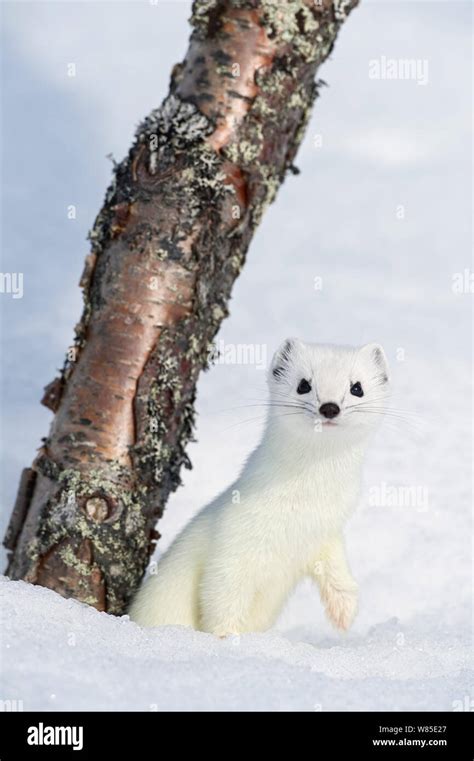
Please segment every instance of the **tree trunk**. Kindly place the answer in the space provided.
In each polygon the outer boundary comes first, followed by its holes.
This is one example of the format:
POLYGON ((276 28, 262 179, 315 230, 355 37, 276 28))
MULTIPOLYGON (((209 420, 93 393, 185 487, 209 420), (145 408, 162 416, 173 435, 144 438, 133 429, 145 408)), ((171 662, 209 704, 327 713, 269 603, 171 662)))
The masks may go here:
POLYGON ((213 339, 228 309, 229 297, 255 229, 293 162, 318 88, 313 76, 331 51, 339 29, 356 0, 196 0, 190 22, 194 28, 185 60, 173 68, 169 96, 140 126, 129 154, 115 169, 115 176, 90 235, 91 248, 81 282, 85 307, 60 377, 47 386, 43 402, 55 412, 51 430, 31 468, 24 470, 5 543, 10 552, 8 575, 42 585, 112 613, 123 613, 141 578, 158 535, 154 529, 171 491, 179 485, 181 466, 191 467, 184 450, 192 435, 195 391, 199 373, 207 364, 213 339))

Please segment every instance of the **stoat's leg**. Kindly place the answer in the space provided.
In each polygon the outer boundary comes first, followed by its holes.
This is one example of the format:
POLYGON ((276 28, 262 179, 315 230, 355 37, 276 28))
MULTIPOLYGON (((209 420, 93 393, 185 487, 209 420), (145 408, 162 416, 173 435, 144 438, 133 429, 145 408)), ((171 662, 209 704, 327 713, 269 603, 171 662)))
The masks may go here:
POLYGON ((357 612, 358 588, 356 583, 352 576, 349 568, 342 537, 338 536, 324 544, 311 570, 311 574, 319 586, 321 599, 325 607, 327 616, 333 625, 343 630, 347 630, 351 625, 357 612))
POLYGON ((231 634, 238 634, 254 630, 254 617, 252 613, 253 604, 255 597, 255 584, 250 566, 240 567, 230 562, 225 563, 225 559, 217 558, 215 563, 209 563, 203 574, 200 586, 199 604, 200 614, 200 629, 220 637, 224 637, 231 634))

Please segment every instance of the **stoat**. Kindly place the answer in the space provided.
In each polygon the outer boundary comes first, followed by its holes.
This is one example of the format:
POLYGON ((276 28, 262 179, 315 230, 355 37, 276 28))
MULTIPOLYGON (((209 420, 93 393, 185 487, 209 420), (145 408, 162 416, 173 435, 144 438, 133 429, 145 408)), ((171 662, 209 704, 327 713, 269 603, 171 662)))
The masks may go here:
POLYGON ((316 582, 329 620, 338 628, 348 629, 357 611, 357 587, 349 568, 343 540, 343 527, 359 498, 361 467, 368 440, 382 414, 389 387, 387 360, 381 346, 373 343, 357 348, 310 344, 290 338, 275 353, 268 374, 269 395, 268 414, 262 439, 250 456, 236 482, 202 510, 187 525, 160 560, 155 575, 150 575, 133 600, 130 610, 131 619, 144 626, 184 625, 220 636, 268 629, 275 621, 293 587, 307 575, 316 582))

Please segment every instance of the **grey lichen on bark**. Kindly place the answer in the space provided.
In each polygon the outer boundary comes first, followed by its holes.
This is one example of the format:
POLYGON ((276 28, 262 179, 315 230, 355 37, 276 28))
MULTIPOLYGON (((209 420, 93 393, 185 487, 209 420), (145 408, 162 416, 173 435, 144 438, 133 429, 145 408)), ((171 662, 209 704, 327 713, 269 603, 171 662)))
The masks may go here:
POLYGON ((318 91, 315 72, 331 51, 340 27, 357 0, 196 0, 191 19, 193 31, 185 60, 173 68, 169 96, 140 125, 128 156, 115 167, 113 180, 90 235, 91 249, 81 281, 84 297, 84 310, 60 377, 47 387, 43 401, 56 413, 50 431, 31 469, 24 476, 6 542, 11 552, 8 575, 44 585, 112 613, 122 613, 142 576, 157 537, 155 527, 170 494, 180 483, 181 467, 191 467, 185 449, 193 434, 195 389, 200 371, 206 368, 213 339, 227 313, 232 286, 243 265, 252 235, 292 165, 318 91))

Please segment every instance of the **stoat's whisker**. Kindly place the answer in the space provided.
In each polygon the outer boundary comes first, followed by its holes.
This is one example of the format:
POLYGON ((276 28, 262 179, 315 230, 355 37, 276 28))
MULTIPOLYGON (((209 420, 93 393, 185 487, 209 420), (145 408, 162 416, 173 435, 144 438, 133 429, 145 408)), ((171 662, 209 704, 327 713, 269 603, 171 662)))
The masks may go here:
MULTIPOLYGON (((267 416, 265 415, 261 415, 259 416, 239 421, 223 429, 225 431, 237 427, 237 426, 253 422, 265 420, 267 416)), ((302 410, 301 411, 281 413, 279 414, 275 414, 274 417, 284 417, 304 414, 302 410)))
POLYGON ((362 414, 370 413, 379 414, 388 417, 397 417, 404 420, 415 420, 417 417, 408 413, 399 412, 395 410, 380 408, 365 407, 364 409, 358 409, 356 407, 351 410, 351 412, 358 412, 362 414))
POLYGON ((422 417, 417 413, 412 410, 405 408, 396 407, 389 405, 383 405, 377 406, 376 403, 383 400, 383 398, 377 398, 351 405, 347 405, 345 409, 359 409, 363 411, 370 409, 381 411, 387 414, 391 412, 394 412, 407 415, 413 418, 418 418, 422 421, 422 417))
POLYGON ((237 406, 232 408, 227 408, 225 411, 244 409, 250 408, 273 409, 283 409, 287 408, 292 409, 308 410, 308 407, 302 404, 292 403, 280 403, 266 402, 264 403, 255 403, 237 406))
POLYGON ((403 415, 399 415, 395 413, 391 413, 386 410, 373 410, 369 409, 361 410, 353 409, 347 414, 351 415, 356 413, 361 414, 365 414, 379 416, 385 423, 394 422, 410 427, 415 430, 420 431, 421 427, 420 421, 403 415))

